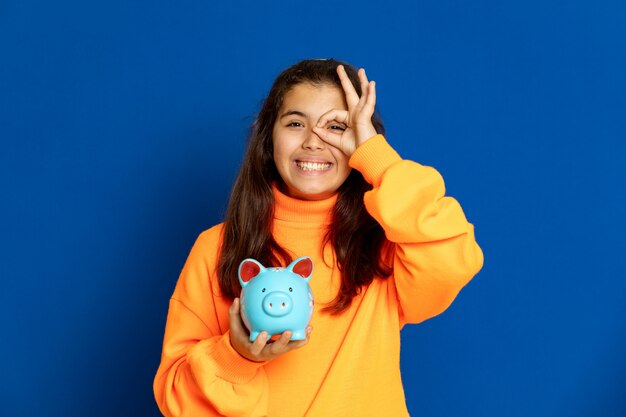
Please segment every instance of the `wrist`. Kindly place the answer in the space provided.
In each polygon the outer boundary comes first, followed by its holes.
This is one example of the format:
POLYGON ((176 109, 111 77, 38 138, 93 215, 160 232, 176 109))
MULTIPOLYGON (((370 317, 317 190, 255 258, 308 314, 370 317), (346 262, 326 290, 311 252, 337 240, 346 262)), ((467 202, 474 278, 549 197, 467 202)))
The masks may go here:
POLYGON ((401 158, 395 150, 388 144, 383 135, 378 134, 373 137, 368 139, 362 146, 358 147, 349 159, 349 166, 357 170, 362 173, 366 181, 376 187, 378 187, 382 176, 388 167, 401 160, 401 158))
POLYGON ((356 141, 356 148, 360 147, 362 145, 370 139, 374 137, 378 134, 374 128, 373 126, 368 126, 364 128, 357 130, 356 141))

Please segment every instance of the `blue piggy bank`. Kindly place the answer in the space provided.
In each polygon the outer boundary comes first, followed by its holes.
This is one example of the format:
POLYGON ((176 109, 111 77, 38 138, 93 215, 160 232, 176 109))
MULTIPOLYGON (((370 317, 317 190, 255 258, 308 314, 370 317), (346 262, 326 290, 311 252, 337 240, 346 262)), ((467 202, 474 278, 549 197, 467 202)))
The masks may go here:
POLYGON ((291 340, 302 340, 306 338, 305 330, 309 323, 313 312, 314 301, 312 293, 308 283, 313 273, 313 263, 309 257, 304 256, 297 259, 285 268, 265 267, 253 259, 244 259, 237 270, 242 289, 240 298, 241 306, 241 316, 244 323, 250 331, 250 341, 254 341, 261 331, 266 331, 269 337, 280 334, 288 330, 292 331, 291 340))

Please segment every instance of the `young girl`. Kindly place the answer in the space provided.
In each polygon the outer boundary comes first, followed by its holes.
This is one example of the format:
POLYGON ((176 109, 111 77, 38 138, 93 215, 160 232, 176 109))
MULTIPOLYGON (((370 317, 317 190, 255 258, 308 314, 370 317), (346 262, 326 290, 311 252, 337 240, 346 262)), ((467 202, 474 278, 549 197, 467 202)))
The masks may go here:
POLYGON ((193 247, 170 301, 161 362, 154 383, 155 398, 165 416, 408 416, 399 368, 401 328, 407 323, 418 323, 445 311, 461 289, 481 268, 484 258, 458 202, 445 194, 443 179, 436 170, 402 158, 385 142, 383 125, 375 112, 376 93, 374 81, 368 81, 365 71, 331 59, 303 61, 285 70, 275 81, 252 128, 247 151, 233 189, 225 222, 201 233, 193 247), (254 258, 265 266, 284 266, 303 254, 312 258, 315 270, 310 282, 316 305, 305 340, 290 341, 290 330, 273 342, 262 332, 252 344, 240 317, 238 267, 243 258, 254 258))

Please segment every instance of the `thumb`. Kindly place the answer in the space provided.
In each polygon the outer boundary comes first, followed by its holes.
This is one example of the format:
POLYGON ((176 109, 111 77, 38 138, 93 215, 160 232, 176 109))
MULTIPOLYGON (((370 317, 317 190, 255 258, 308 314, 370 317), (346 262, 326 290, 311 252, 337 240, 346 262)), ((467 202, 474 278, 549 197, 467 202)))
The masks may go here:
POLYGON ((229 316, 230 326, 231 332, 239 333, 244 331, 240 314, 240 298, 235 298, 229 309, 229 316))
POLYGON ((236 315, 239 310, 239 299, 237 296, 233 301, 230 307, 229 308, 229 315, 233 316, 235 313, 236 315))

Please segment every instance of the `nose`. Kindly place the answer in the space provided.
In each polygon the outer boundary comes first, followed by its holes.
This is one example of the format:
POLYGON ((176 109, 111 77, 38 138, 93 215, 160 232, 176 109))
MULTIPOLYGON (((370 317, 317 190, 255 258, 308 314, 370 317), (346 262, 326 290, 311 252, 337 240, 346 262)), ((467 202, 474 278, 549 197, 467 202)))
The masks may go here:
POLYGON ((270 316, 276 317, 280 317, 289 314, 291 311, 293 306, 291 298, 287 293, 280 291, 274 291, 265 296, 263 300, 263 308, 264 312, 270 316))
POLYGON ((303 143, 303 148, 310 150, 320 150, 325 148, 325 143, 315 132, 311 130, 306 138, 303 143))

